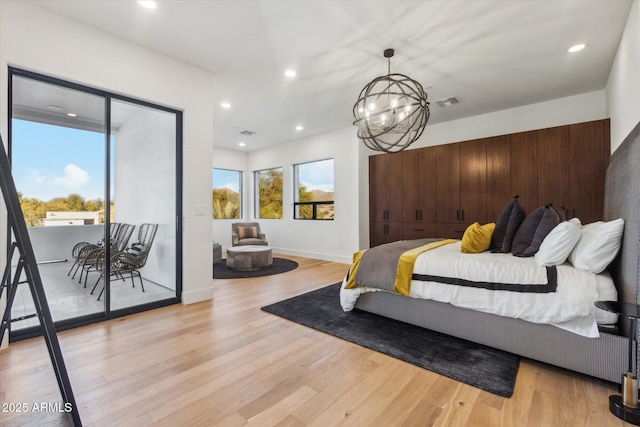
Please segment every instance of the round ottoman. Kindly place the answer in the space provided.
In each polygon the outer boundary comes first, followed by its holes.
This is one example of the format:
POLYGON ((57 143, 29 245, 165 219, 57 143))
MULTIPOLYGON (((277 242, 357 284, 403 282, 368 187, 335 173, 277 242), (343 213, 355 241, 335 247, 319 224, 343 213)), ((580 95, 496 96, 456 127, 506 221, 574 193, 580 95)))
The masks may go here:
POLYGON ((226 263, 228 268, 237 271, 254 271, 266 268, 272 265, 272 248, 266 246, 249 245, 245 246, 235 246, 227 249, 227 259, 226 263))

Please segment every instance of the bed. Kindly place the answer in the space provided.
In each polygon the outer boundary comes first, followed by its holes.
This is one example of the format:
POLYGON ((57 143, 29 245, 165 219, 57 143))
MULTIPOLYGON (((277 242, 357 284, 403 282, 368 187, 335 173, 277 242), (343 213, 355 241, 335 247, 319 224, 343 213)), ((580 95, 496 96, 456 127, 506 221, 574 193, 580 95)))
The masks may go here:
MULTIPOLYGON (((562 319, 549 317, 547 324, 536 323, 520 318, 507 317, 451 304, 444 298, 438 300, 404 296, 396 292, 357 292, 357 298, 353 298, 353 289, 344 289, 349 277, 346 277, 341 292, 341 302, 346 310, 351 303, 355 308, 486 345, 536 360, 619 384, 622 373, 626 372, 628 365, 628 322, 621 317, 613 333, 602 329, 593 331, 594 325, 581 326, 592 329, 580 332, 572 327, 562 328, 562 319)), ((624 231, 619 252, 602 277, 610 277, 619 301, 634 303, 640 303, 638 295, 640 268, 640 167, 640 122, 611 156, 606 175, 604 221, 610 221, 620 218, 624 219, 624 231)), ((460 252, 455 243, 450 242, 432 252, 460 252)), ((563 286, 565 272, 558 268, 558 290, 563 286)), ((555 310, 556 317, 562 313, 563 307, 555 310)), ((581 282, 582 278, 574 278, 574 283, 581 282)))

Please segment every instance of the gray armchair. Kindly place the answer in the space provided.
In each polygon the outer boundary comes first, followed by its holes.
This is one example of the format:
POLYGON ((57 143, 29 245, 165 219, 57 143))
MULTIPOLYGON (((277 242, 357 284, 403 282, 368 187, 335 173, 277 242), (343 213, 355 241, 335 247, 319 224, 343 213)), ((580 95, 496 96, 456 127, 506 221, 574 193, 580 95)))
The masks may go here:
POLYGON ((268 246, 268 242, 266 240, 265 234, 261 232, 259 223, 255 222, 246 222, 242 223, 232 223, 232 246, 251 245, 261 245, 268 246))

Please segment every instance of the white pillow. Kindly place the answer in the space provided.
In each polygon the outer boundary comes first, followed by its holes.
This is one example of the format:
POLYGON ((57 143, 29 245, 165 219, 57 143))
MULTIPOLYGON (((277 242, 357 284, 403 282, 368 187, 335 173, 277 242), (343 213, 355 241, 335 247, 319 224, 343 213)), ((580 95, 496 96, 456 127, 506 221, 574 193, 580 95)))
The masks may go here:
POLYGON ((572 218, 571 220, 562 222, 552 229, 542 242, 537 253, 535 255, 535 260, 539 265, 550 266, 563 264, 579 240, 581 235, 581 224, 578 218, 572 218))
POLYGON ((618 219, 607 222, 600 221, 582 226, 582 234, 577 244, 569 256, 569 260, 574 267, 579 269, 589 271, 598 274, 605 270, 615 257, 621 246, 621 241, 624 225, 624 219, 618 219))

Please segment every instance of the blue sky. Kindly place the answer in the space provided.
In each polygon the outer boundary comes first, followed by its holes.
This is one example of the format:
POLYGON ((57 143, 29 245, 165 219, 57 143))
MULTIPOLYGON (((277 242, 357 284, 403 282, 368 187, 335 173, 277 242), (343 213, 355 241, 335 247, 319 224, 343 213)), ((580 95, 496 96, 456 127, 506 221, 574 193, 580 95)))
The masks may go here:
POLYGON ((213 188, 227 188, 239 193, 239 183, 241 174, 237 171, 221 169, 213 169, 213 178, 212 182, 213 188))
POLYGON ((104 199, 104 134, 100 133, 38 123, 13 119, 12 124, 12 172, 17 189, 25 197, 48 201, 56 197, 66 197, 71 193, 79 194, 87 200, 104 199))
POLYGON ((327 160, 319 161, 308 163, 298 165, 300 182, 310 191, 315 190, 321 190, 327 192, 334 192, 334 159, 329 159, 327 160))
MULTIPOLYGON (((306 186, 309 191, 317 189, 327 192, 334 192, 334 159, 327 160, 319 161, 301 164, 299 166, 299 178, 301 183, 306 186)), ((239 180, 238 171, 219 169, 213 169, 213 188, 228 188, 239 193, 239 180)))

